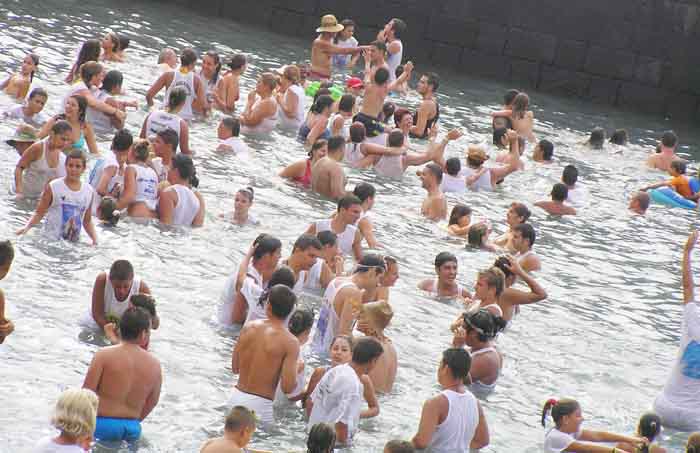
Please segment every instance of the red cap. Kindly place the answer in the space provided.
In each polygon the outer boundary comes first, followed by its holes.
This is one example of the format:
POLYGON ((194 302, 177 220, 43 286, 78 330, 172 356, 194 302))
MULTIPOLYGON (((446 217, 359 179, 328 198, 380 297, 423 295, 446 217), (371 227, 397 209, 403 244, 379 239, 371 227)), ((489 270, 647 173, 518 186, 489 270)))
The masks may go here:
POLYGON ((349 88, 362 88, 364 85, 363 80, 357 77, 351 77, 351 78, 347 80, 346 85, 349 88))

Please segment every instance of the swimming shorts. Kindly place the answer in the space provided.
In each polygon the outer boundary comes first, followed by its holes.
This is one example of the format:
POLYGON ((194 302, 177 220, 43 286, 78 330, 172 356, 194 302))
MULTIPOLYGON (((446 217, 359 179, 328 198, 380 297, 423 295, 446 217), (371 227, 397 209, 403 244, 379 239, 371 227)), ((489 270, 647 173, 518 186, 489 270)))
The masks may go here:
POLYGON ((134 419, 104 417, 98 416, 94 435, 95 439, 105 441, 135 441, 139 439, 141 435, 141 421, 134 419))
POLYGON ((384 128, 382 124, 375 118, 360 112, 353 117, 353 122, 361 122, 365 127, 366 133, 366 137, 376 137, 384 132, 384 128))
POLYGON ((273 400, 268 399, 258 395, 244 392, 235 387, 234 387, 232 395, 228 402, 228 406, 229 408, 240 405, 245 407, 255 412, 256 418, 263 423, 268 425, 274 423, 273 408, 273 400))

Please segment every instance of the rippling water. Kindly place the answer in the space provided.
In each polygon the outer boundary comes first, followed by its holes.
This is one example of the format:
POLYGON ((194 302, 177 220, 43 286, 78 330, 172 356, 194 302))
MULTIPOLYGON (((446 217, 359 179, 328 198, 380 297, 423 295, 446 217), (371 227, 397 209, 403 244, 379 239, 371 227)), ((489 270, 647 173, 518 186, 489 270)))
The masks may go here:
MULTIPOLYGON (((545 197, 567 163, 577 164, 591 203, 576 218, 556 219, 537 211, 532 220, 539 234, 536 248, 544 264, 538 276, 551 296, 547 301, 524 308, 511 329, 498 340, 507 359, 497 390, 484 405, 491 431, 489 452, 540 451, 544 432, 538 422, 540 404, 550 396, 573 396, 582 403, 588 427, 632 433, 639 415, 649 407, 662 386, 676 352, 680 320, 680 280, 678 269, 681 245, 697 213, 653 206, 646 218, 628 216, 625 200, 632 189, 663 176, 646 171, 642 163, 662 131, 674 127, 681 137, 681 153, 690 154, 700 140, 698 133, 678 124, 539 94, 532 95, 537 123, 536 133, 555 142, 556 165, 544 166, 527 165, 527 170, 510 177, 498 193, 463 195, 463 200, 503 232, 507 207, 513 199, 529 202, 545 197), (621 152, 585 150, 578 145, 595 125, 629 129, 633 143, 621 152)), ((276 177, 277 168, 303 157, 304 152, 289 134, 275 132, 269 137, 250 140, 255 156, 247 163, 215 151, 215 117, 193 125, 190 139, 209 211, 205 226, 192 232, 174 232, 122 221, 117 229, 99 229, 100 247, 47 242, 36 229, 16 242, 17 255, 11 273, 2 284, 16 331, 0 348, 0 451, 20 452, 51 431, 47 416, 59 392, 69 386, 79 386, 97 345, 82 334, 76 322, 88 310, 94 276, 122 256, 130 259, 158 299, 162 325, 153 335, 152 350, 162 361, 165 380, 160 403, 144 425, 144 451, 197 451, 204 439, 221 433, 223 408, 235 380, 229 366, 235 334, 217 325, 215 317, 222 284, 259 231, 273 232, 284 240, 286 253, 311 220, 327 216, 335 206, 276 177), (227 225, 216 216, 232 209, 235 190, 250 183, 257 190, 253 212, 263 223, 257 229, 227 225)), ((55 112, 66 88, 62 81, 82 40, 99 36, 108 28, 133 38, 127 63, 110 65, 125 72, 125 89, 140 101, 157 74, 153 68, 160 47, 193 45, 200 52, 213 48, 224 54, 245 50, 253 59, 243 80, 243 99, 260 71, 307 58, 312 35, 302 42, 212 17, 205 18, 171 5, 121 1, 117 12, 106 0, 84 2, 51 0, 36 3, 5 1, 0 11, 0 66, 13 71, 25 53, 33 49, 42 57, 37 81, 51 93, 46 112, 55 112)), ((353 452, 378 451, 389 438, 410 439, 417 427, 422 401, 438 391, 435 375, 439 354, 450 342, 449 326, 459 307, 430 300, 414 288, 419 279, 432 274, 432 261, 437 251, 450 250, 460 257, 460 282, 472 286, 477 271, 493 261, 493 254, 465 249, 445 239, 443 230, 417 215, 424 194, 417 177, 409 171, 401 182, 379 179, 371 172, 348 171, 350 182, 373 181, 379 192, 373 213, 378 239, 401 261, 401 277, 392 295, 396 315, 388 333, 398 349, 400 366, 394 393, 380 398, 381 416, 362 423, 353 452)), ((497 107, 505 86, 441 72, 441 125, 464 127, 466 136, 448 147, 448 155, 459 155, 468 143, 487 140, 490 129, 489 111, 497 107)), ((304 448, 304 422, 298 411, 285 410, 277 434, 256 433, 255 447, 280 450, 304 448)), ((32 212, 33 203, 17 202, 3 189, 0 193, 0 237, 11 237, 32 212)), ((9 188, 16 156, 3 142, 0 146, 0 187, 9 188)), ((664 432, 662 443, 678 449, 686 435, 664 432)), ((145 107, 127 117, 130 130, 137 132, 145 113, 145 107)), ((15 126, 0 123, 0 136, 9 136, 15 126)), ((101 137, 100 149, 107 151, 109 137, 101 137)), ((415 95, 402 102, 416 105, 415 95)), ((2 96, 0 108, 11 102, 2 96)))

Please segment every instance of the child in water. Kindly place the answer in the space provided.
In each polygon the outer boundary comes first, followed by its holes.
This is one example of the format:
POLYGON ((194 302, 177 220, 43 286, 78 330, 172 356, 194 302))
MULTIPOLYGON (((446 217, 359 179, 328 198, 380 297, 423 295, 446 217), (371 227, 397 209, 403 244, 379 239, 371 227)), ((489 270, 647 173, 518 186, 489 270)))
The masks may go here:
POLYGON ((645 191, 661 187, 671 187, 680 195, 687 199, 696 201, 700 198, 700 194, 694 194, 689 184, 689 180, 686 174, 686 162, 681 160, 675 160, 671 162, 668 172, 672 178, 668 180, 653 184, 646 187, 640 190, 645 191))
POLYGON ((107 196, 103 197, 100 203, 97 208, 97 216, 102 225, 113 227, 116 226, 120 219, 121 214, 117 207, 117 202, 112 196, 107 196))
POLYGON ((199 453, 242 453, 245 451, 254 451, 245 448, 250 441, 256 428, 256 421, 254 413, 243 406, 234 406, 226 417, 223 437, 207 440, 202 447, 199 453))
POLYGON ((652 444, 655 438, 660 434, 662 425, 660 417, 654 413, 646 413, 640 418, 637 430, 636 435, 645 438, 649 441, 649 444, 636 450, 633 444, 619 442, 616 446, 616 448, 628 451, 634 451, 638 453, 666 453, 666 449, 652 444))
POLYGON ((46 437, 38 442, 33 451, 37 453, 80 453, 90 450, 96 424, 98 397, 93 391, 86 389, 70 389, 63 392, 57 402, 50 423, 61 432, 57 437, 46 437))
MULTIPOLYGON (((14 258, 14 249, 10 241, 7 240, 0 242, 0 281, 8 274, 14 258)), ((14 326, 12 322, 5 317, 5 300, 4 293, 0 288, 0 345, 4 342, 5 338, 13 332, 14 326)))
POLYGON ((39 58, 36 54, 30 53, 25 56, 22 62, 19 72, 10 76, 2 82, 0 84, 0 88, 8 95, 19 101, 24 101, 33 80, 34 75, 39 64, 39 58))

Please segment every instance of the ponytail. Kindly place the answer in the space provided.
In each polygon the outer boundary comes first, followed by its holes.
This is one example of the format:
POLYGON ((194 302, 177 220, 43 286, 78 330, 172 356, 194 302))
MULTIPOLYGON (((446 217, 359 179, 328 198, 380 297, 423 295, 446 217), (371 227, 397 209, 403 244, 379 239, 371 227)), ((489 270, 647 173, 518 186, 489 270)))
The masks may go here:
POLYGON ((546 401, 544 406, 543 407, 541 417, 541 423, 544 428, 546 424, 546 419, 551 410, 558 402, 555 398, 551 398, 546 401))
POLYGON ((569 399, 565 399, 557 400, 552 398, 546 401, 542 411, 541 421, 543 428, 545 425, 547 414, 550 413, 557 427, 561 425, 562 418, 572 414, 581 408, 577 400, 569 399))

